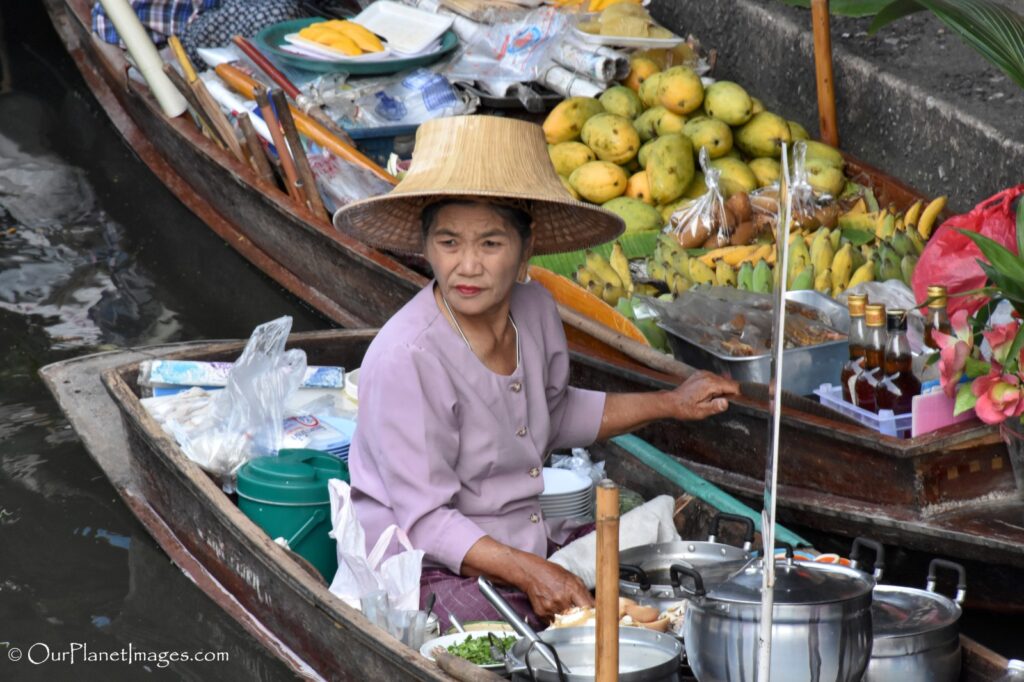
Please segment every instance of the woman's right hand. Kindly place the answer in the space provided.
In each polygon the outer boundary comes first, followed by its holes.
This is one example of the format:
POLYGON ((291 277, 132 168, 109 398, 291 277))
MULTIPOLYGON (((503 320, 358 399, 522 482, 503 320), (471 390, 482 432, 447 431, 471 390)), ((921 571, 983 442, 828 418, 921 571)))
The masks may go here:
POLYGON ((563 612, 575 606, 588 607, 594 604, 589 591, 579 577, 558 565, 533 555, 529 555, 529 565, 525 567, 526 577, 518 587, 528 596, 534 613, 543 620, 550 620, 555 615, 563 612))

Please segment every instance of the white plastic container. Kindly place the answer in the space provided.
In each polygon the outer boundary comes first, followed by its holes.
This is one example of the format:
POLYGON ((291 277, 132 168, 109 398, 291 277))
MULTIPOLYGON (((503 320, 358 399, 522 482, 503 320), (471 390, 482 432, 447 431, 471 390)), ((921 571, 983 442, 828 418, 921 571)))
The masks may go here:
POLYGON ((390 50, 408 55, 419 54, 436 42, 452 25, 454 17, 436 14, 411 7, 389 0, 379 0, 369 6, 352 20, 385 39, 390 50))
POLYGON ((913 417, 912 413, 896 415, 890 410, 882 410, 877 413, 862 409, 844 400, 841 385, 823 384, 814 393, 818 396, 822 404, 855 420, 865 426, 885 435, 901 438, 910 437, 913 417))

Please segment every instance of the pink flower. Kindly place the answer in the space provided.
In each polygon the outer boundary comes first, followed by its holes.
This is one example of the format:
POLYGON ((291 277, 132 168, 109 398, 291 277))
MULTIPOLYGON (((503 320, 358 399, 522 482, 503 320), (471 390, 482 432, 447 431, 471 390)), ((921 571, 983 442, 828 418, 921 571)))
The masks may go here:
POLYGON ((967 310, 959 310, 952 315, 951 322, 953 337, 938 331, 932 331, 932 337, 939 347, 940 351, 940 358, 938 363, 940 374, 940 383, 945 394, 951 398, 955 398, 957 391, 957 387, 964 373, 966 361, 973 347, 973 335, 967 320, 967 310))
POLYGON ((1019 417, 1024 411, 1024 394, 1020 385, 1020 378, 1014 375, 1002 374, 1000 368, 994 368, 992 373, 974 380, 971 387, 972 392, 977 398, 975 409, 977 416, 987 424, 998 424, 1011 417, 1019 417))
POLYGON ((988 342, 992 350, 992 357, 999 365, 1007 365, 1007 358, 1015 337, 1020 326, 1020 322, 1012 322, 1003 325, 999 325, 995 327, 990 331, 983 332, 983 336, 988 342))

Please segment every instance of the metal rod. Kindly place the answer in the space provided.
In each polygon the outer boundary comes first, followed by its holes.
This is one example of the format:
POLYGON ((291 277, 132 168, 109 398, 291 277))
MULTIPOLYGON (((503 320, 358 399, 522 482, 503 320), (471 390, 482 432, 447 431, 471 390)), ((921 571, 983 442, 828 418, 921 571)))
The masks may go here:
POLYGON ((284 92, 280 89, 274 89, 269 93, 276 109, 283 132, 292 154, 295 166, 304 189, 307 205, 312 212, 319 217, 323 217, 327 210, 320 196, 315 176, 310 165, 297 130, 284 92))
POLYGON ((596 602, 595 682, 616 682, 619 674, 619 609, 618 605, 619 585, 619 488, 613 481, 604 478, 597 487, 596 529, 597 533, 596 602))
POLYGON ((837 123, 835 86, 834 81, 829 8, 829 0, 812 0, 811 5, 817 90, 820 135, 823 142, 838 148, 839 142, 837 123))
MULTIPOLYGON (((541 642, 535 648, 554 670, 558 670, 558 663, 548 650, 547 645, 527 623, 517 614, 486 577, 480 576, 478 580, 478 587, 487 600, 491 603, 501 616, 521 636, 532 642, 541 642)), ((568 667, 562 663, 561 669, 569 673, 568 667)))

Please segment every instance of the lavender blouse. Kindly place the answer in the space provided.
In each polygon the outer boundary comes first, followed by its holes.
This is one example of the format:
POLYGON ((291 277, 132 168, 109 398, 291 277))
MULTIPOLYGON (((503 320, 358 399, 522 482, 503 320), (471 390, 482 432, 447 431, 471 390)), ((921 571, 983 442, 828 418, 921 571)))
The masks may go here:
POLYGON ((386 323, 369 348, 360 371, 359 416, 349 460, 356 516, 366 531, 368 552, 386 527, 394 523, 407 532, 414 546, 425 551, 425 562, 459 573, 466 552, 484 535, 523 551, 546 556, 547 533, 537 498, 543 489, 542 460, 551 449, 589 445, 598 437, 606 394, 569 387, 569 356, 561 322, 552 298, 538 283, 516 284, 511 296, 511 314, 519 332, 520 362, 511 376, 497 375, 483 365, 437 307, 431 282, 386 323))

